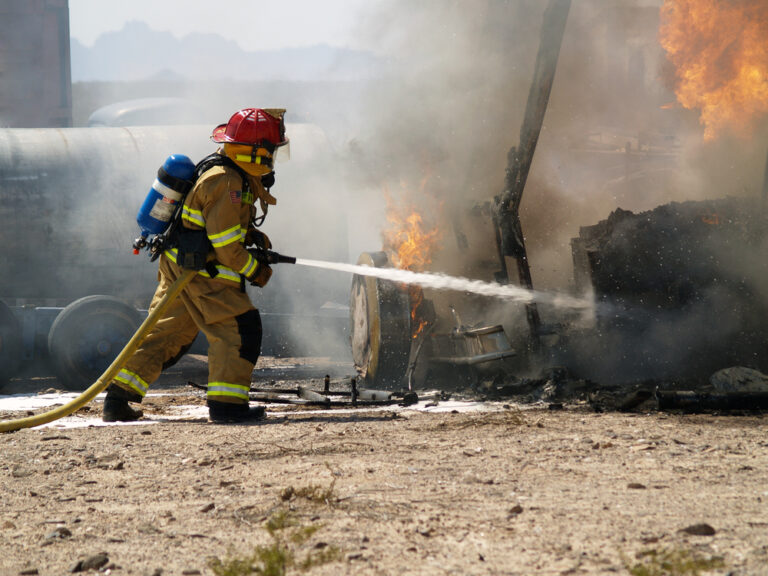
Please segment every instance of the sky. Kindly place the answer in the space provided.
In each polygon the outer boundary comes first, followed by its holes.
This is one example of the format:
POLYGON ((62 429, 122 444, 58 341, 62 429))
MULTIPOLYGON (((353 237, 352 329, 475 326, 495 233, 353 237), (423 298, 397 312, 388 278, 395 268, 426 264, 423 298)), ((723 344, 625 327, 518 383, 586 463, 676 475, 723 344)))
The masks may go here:
POLYGON ((125 23, 134 20, 146 22, 153 30, 168 31, 178 38, 194 33, 215 33, 238 44, 244 51, 256 51, 326 44, 332 46, 355 48, 375 48, 362 44, 363 38, 358 34, 356 25, 363 7, 370 4, 370 0, 282 0, 269 2, 253 0, 149 0, 69 0, 71 37, 90 47, 101 34, 121 29, 125 23))

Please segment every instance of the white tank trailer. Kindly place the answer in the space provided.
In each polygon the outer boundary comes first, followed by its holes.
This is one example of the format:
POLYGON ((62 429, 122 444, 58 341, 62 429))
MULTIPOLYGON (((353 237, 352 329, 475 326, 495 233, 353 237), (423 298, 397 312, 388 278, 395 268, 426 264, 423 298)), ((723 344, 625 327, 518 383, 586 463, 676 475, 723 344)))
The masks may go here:
MULTIPOLYGON (((85 387, 111 362, 140 322, 157 284, 157 264, 150 262, 146 252, 134 256, 131 243, 139 235, 136 214, 166 156, 183 153, 196 162, 217 148, 209 139, 212 126, 143 126, 43 129, 0 129, 0 386, 21 370, 56 374, 66 387, 85 387)), ((344 212, 336 207, 344 201, 328 141, 316 125, 296 124, 286 127, 291 140, 291 160, 276 166, 277 183, 272 192, 278 199, 263 227, 278 252, 302 257, 349 260, 344 212), (326 189, 340 196, 329 199, 326 189)), ((262 290, 248 287, 252 300, 261 309, 264 328, 263 355, 348 356, 348 310, 349 278, 286 265, 277 268, 270 283, 262 290)), ((192 351, 205 354, 205 340, 200 338, 192 351)))

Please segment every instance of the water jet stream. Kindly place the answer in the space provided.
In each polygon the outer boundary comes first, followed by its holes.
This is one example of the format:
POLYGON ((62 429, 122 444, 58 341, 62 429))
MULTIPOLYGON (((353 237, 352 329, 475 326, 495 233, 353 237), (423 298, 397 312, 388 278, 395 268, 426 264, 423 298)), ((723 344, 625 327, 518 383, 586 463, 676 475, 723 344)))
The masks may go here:
POLYGON ((523 303, 537 302, 552 305, 558 308, 582 309, 589 309, 594 307, 594 302, 587 299, 577 298, 569 295, 532 290, 512 285, 504 285, 461 277, 456 277, 438 273, 416 272, 391 268, 383 268, 307 259, 297 258, 295 264, 379 278, 405 284, 412 284, 431 289, 460 291, 523 303))

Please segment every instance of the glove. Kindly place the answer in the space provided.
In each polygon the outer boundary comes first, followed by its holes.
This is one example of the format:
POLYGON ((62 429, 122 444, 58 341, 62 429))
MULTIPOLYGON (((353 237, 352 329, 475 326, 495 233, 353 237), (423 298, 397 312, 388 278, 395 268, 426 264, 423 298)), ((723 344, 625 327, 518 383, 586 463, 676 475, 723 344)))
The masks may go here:
POLYGON ((246 278, 252 286, 264 287, 268 282, 272 274, 272 268, 263 260, 263 256, 261 257, 257 250, 248 250, 253 257, 257 259, 258 264, 254 273, 246 278))
POLYGON ((245 246, 254 246, 263 250, 269 250, 272 246, 271 242, 267 235, 260 230, 252 226, 250 226, 246 233, 245 240, 245 246))
POLYGON ((263 264, 259 263, 255 272, 248 279, 251 285, 259 287, 264 287, 268 282, 271 277, 272 273, 271 267, 267 264, 263 264))

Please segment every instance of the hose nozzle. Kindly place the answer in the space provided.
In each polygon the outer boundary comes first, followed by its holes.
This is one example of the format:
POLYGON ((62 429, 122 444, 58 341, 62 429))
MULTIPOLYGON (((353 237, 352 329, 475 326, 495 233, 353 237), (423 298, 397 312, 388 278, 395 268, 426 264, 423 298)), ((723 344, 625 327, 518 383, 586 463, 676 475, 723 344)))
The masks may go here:
POLYGON ((273 251, 259 248, 252 248, 248 250, 252 252, 256 259, 270 265, 281 263, 294 264, 296 263, 296 257, 286 256, 273 251))

